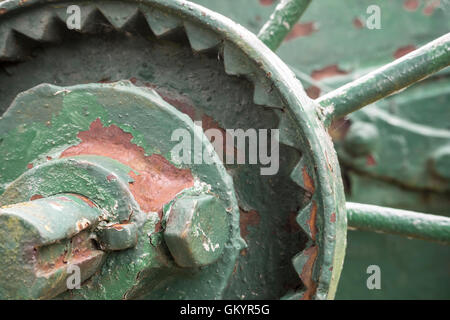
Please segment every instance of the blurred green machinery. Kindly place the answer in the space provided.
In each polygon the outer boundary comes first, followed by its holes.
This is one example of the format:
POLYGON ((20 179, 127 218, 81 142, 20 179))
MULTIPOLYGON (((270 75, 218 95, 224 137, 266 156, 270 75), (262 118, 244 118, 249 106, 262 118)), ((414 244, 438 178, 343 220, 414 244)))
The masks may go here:
POLYGON ((449 105, 450 5, 447 1, 312 1, 308 0, 194 1, 205 7, 181 0, 119 0, 91 1, 13 0, 0 3, 0 299, 45 299, 347 299, 450 298, 450 224, 450 113, 449 105), (279 170, 266 176, 268 162, 257 164, 228 161, 229 157, 254 156, 247 142, 232 148, 225 161, 219 153, 230 141, 219 142, 207 134, 209 129, 220 135, 228 129, 253 129, 280 134, 270 141, 258 137, 258 148, 279 152, 279 170), (172 153, 177 144, 173 135, 181 129, 193 143, 182 155, 172 153), (369 289, 367 281, 372 264, 381 267, 381 289, 369 289), (74 266, 81 270, 81 287, 68 286, 74 266), (79 27, 68 28, 68 16, 80 12, 79 27), (205 162, 198 161, 199 148, 205 162))

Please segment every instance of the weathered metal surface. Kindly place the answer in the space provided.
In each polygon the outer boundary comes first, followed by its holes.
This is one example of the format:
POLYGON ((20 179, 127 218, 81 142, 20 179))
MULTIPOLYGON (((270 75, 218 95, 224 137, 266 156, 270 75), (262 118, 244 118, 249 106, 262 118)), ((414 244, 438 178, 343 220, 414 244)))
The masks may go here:
MULTIPOLYGON (((48 46, 31 60, 14 66, 9 83, 23 72, 34 76, 14 83, 18 86, 5 94, 5 101, 10 101, 15 94, 44 81, 69 84, 127 79, 131 79, 135 84, 152 86, 161 92, 164 98, 194 117, 199 116, 218 128, 276 128, 282 124, 280 172, 269 179, 261 178, 258 166, 243 165, 226 167, 232 175, 241 211, 259 215, 260 224, 248 227, 247 248, 239 257, 237 272, 231 276, 225 295, 220 293, 233 269, 217 272, 217 267, 204 269, 201 273, 185 277, 183 282, 169 284, 175 289, 190 286, 201 276, 205 285, 202 289, 190 293, 190 297, 247 297, 272 298, 286 294, 285 280, 291 279, 288 288, 298 287, 297 297, 332 298, 335 291, 341 267, 345 245, 345 215, 343 211, 343 197, 339 171, 331 142, 316 114, 313 106, 288 68, 252 34, 228 20, 200 7, 180 1, 169 2, 155 1, 149 2, 116 1, 96 7, 81 5, 103 21, 102 15, 116 28, 134 27, 130 19, 136 5, 151 29, 139 29, 152 35, 145 38, 131 32, 126 38, 119 34, 103 34, 97 29, 97 36, 79 37, 75 31, 60 48, 48 46), (291 225, 292 216, 312 200, 316 214, 310 217, 312 225, 316 225, 317 232, 305 251, 305 267, 300 262, 295 264, 299 277, 287 262, 306 245, 307 236, 291 225), (214 52, 217 48, 217 36, 224 45, 225 75, 221 61, 217 62, 217 54, 196 56, 186 50, 186 41, 172 32, 173 40, 159 41, 154 35, 162 37, 184 24, 189 43, 195 51, 214 52), (67 67, 67 56, 61 53, 69 41, 78 48, 71 57, 73 65, 83 66, 83 72, 70 76, 66 68, 63 77, 60 68, 45 68, 44 56, 52 56, 52 63, 62 60, 67 67), (106 51, 111 59, 97 59, 91 63, 81 58, 86 55, 101 57, 106 51), (305 174, 290 179, 292 169, 298 165, 305 174), (206 273, 215 275, 214 285, 208 285, 206 273), (118 12, 124 13, 120 25, 113 18, 118 12), (209 37, 197 37, 200 26, 209 37), (238 106, 240 112, 230 112, 230 106, 238 106), (133 60, 124 62, 123 55, 133 56, 133 60), (253 285, 246 287, 241 285, 244 280, 253 285), (261 265, 261 261, 271 261, 270 265, 261 265), (120 42, 120 52, 113 47, 120 42), (293 232, 285 232, 286 224, 293 232), (47 72, 30 72, 39 69, 47 72), (318 253, 311 257, 310 251, 318 253)), ((134 105, 121 113, 122 119, 112 114, 113 107, 124 110, 113 93, 107 100, 111 107, 107 113, 90 111, 80 119, 89 118, 75 133, 86 132, 98 117, 104 126, 115 125, 133 135, 133 142, 150 154, 156 152, 164 156, 172 145, 161 146, 161 140, 154 139, 159 148, 154 147, 144 132, 159 132, 150 128, 146 110, 134 105)), ((146 287, 155 285, 155 281, 161 278, 142 272, 143 281, 137 281, 132 291, 126 293, 126 297, 147 297, 152 298, 183 297, 183 293, 146 292, 146 287)), ((113 297, 110 290, 99 290, 100 286, 111 288, 113 274, 106 279, 100 275, 92 280, 93 284, 71 294, 81 297, 113 297)), ((36 6, 27 10, 32 20, 44 24, 35 27, 44 29, 49 28, 36 6)), ((14 16, 7 13, 1 17, 6 21, 1 25, 17 29, 20 22, 20 13, 14 16)), ((190 169, 193 175, 210 180, 211 172, 198 170, 193 164, 190 169)), ((128 287, 133 273, 122 272, 119 281, 121 287, 128 287)), ((64 15, 62 9, 53 2, 41 10, 55 11, 59 18, 64 15)), ((82 33, 93 29, 92 21, 83 20, 82 33)), ((177 124, 159 121, 158 127, 175 128, 177 124)), ((26 7, 45 1, 29 1, 19 6, 26 7)), ((71 91, 65 99, 81 100, 71 91)), ((33 157, 19 161, 22 169, 33 157)), ((117 290, 114 297, 123 296, 124 290, 117 290)), ((240 244, 235 243, 232 250, 239 250, 240 244)), ((3 8, 12 11, 11 2, 3 8)), ((78 108, 74 100, 69 109, 78 108)), ((73 146, 80 142, 75 139, 69 144, 73 146)), ((107 261, 104 268, 111 268, 112 264, 107 261)), ((61 122, 71 123, 72 117, 61 122)), ((160 281, 159 288, 168 285, 160 281)), ((224 257, 220 262, 233 260, 224 257)), ((123 269, 128 263, 119 263, 123 269)), ((139 241, 135 251, 141 246, 139 241)))
POLYGON ((48 299, 67 290, 66 281, 71 274, 67 271, 70 266, 76 266, 80 268, 81 281, 88 279, 99 269, 104 259, 104 253, 96 248, 93 240, 86 236, 87 232, 98 224, 103 214, 101 210, 91 206, 83 200, 73 195, 60 195, 52 197, 0 207, 0 299, 48 299))
MULTIPOLYGON (((127 61, 127 75, 117 72, 123 59, 116 60, 106 69, 101 68, 110 62, 95 60, 95 67, 91 68, 83 62, 83 82, 94 82, 107 78, 111 80, 127 78, 138 84, 148 84, 160 90, 166 98, 192 115, 192 110, 176 102, 178 93, 186 84, 179 77, 180 56, 184 59, 183 67, 189 66, 189 60, 205 67, 205 75, 213 71, 221 90, 214 94, 228 97, 223 100, 229 106, 233 105, 233 96, 242 101, 253 101, 267 107, 251 106, 247 111, 245 127, 256 127, 277 128, 278 116, 283 118, 282 125, 289 125, 282 131, 298 138, 295 147, 283 146, 283 152, 291 154, 293 158, 282 155, 280 161, 283 168, 277 176, 267 180, 256 177, 259 167, 251 166, 227 166, 233 175, 236 192, 239 196, 241 206, 248 212, 256 209, 261 218, 258 228, 269 231, 268 225, 284 227, 299 208, 309 201, 301 187, 304 176, 296 177, 296 184, 289 179, 290 171, 300 158, 301 151, 303 159, 303 171, 308 172, 308 186, 314 185, 314 194, 310 193, 317 207, 312 223, 317 224, 317 236, 311 244, 318 255, 308 261, 308 271, 304 273, 301 266, 297 265, 298 271, 307 284, 308 297, 324 298, 333 296, 342 264, 345 241, 345 217, 343 213, 341 184, 332 146, 310 102, 301 91, 301 87, 290 72, 272 52, 256 41, 256 37, 231 22, 204 9, 182 2, 164 3, 158 1, 139 4, 139 9, 149 23, 151 29, 161 36, 181 24, 185 24, 188 38, 195 51, 206 51, 208 45, 217 46, 217 35, 225 44, 224 60, 226 73, 234 74, 233 65, 226 62, 237 60, 239 55, 244 58, 240 64, 239 72, 254 83, 255 95, 248 97, 249 81, 224 75, 216 66, 217 62, 203 55, 200 63, 183 49, 184 42, 163 42, 151 37, 150 42, 156 42, 158 46, 151 46, 152 50, 164 53, 158 58, 151 60, 148 47, 140 53, 134 49, 136 45, 130 47, 135 62, 127 61), (199 26, 206 26, 205 22, 214 25, 213 35, 207 43, 200 41, 196 35, 199 26), (289 192, 277 195, 275 201, 273 189, 285 188, 296 192, 296 198, 289 192), (161 14, 172 17, 173 24, 168 25, 155 18, 161 14), (286 108, 287 113, 276 115, 268 106, 278 109, 286 108), (249 189, 248 176, 254 176, 255 184, 249 189), (145 56, 146 70, 142 70, 141 60, 145 56), (278 208, 279 216, 273 218, 274 206, 278 208), (164 60, 165 72, 157 72, 164 60), (255 198, 256 193, 249 190, 259 190, 263 191, 255 198), (259 198, 272 198, 272 204, 259 198), (233 90, 238 83, 241 89, 233 90), (259 115, 252 119, 251 114, 259 115), (155 71, 160 76, 154 77, 155 71), (223 83, 230 83, 225 88, 223 83)), ((292 276, 292 268, 278 277, 272 272, 263 272, 257 261, 271 261, 271 269, 275 271, 287 265, 281 259, 290 260, 295 254, 303 248, 305 239, 297 227, 292 234, 278 228, 275 233, 255 232, 250 228, 252 234, 247 236, 248 254, 240 256, 239 271, 232 278, 226 296, 244 298, 253 292, 258 297, 273 297, 285 294, 283 279, 292 276), (239 288, 239 282, 248 277, 255 278, 253 288, 239 288), (260 238, 265 240, 266 250, 256 250, 261 243, 260 238), (294 239, 296 241, 270 241, 269 239, 294 239), (273 254, 284 251, 286 255, 273 254)), ((149 122, 145 120, 146 110, 130 105, 130 111, 121 121, 119 117, 111 117, 110 110, 105 114, 89 110, 89 121, 83 122, 82 128, 78 127, 75 136, 81 131, 86 131, 98 117, 104 126, 113 124, 132 133, 133 141, 150 153, 155 152, 151 143, 145 143, 147 136, 140 133, 141 128, 148 128, 149 122)), ((222 129, 243 125, 242 121, 235 121, 236 116, 230 117, 229 109, 221 107, 217 99, 214 108, 208 101, 208 89, 202 90, 192 87, 185 91, 194 102, 194 114, 201 112, 214 120, 222 129)), ((203 272, 216 274, 214 288, 193 292, 193 297, 218 297, 227 280, 226 271, 218 280, 215 268, 208 268, 203 272)), ((96 40, 94 46, 89 47, 89 36, 78 41, 79 50, 72 58, 74 62, 89 50, 103 50, 114 45, 114 39, 109 36, 108 43, 96 40)), ((101 6, 100 12, 112 21, 113 12, 131 12, 136 3, 132 1, 117 2, 101 6)), ((46 73, 39 73, 39 77, 31 78, 17 84, 16 92, 27 88, 57 76, 58 68, 49 68, 46 73)), ((92 280, 94 289, 77 291, 72 293, 82 297, 95 297, 96 285, 111 287, 111 282, 100 276, 92 280)), ((33 59, 17 66, 13 73, 13 77, 21 72, 20 68, 43 68, 39 54, 33 59)), ((169 294, 146 295, 144 281, 135 287, 126 297, 140 296, 165 298, 169 294)), ((1 17, 9 20, 2 24, 15 28, 13 23, 19 23, 21 19, 6 14, 1 17)), ((135 35, 130 40, 145 47, 149 41, 135 35)), ((53 63, 58 55, 58 48, 49 48, 46 55, 53 56, 53 63)), ((197 83, 212 84, 211 76, 203 80, 195 75, 197 83)), ((23 164, 33 162, 33 156, 16 163, 24 170, 23 164)), ((26 14, 37 14, 32 20, 46 22, 38 17, 38 11, 28 10, 26 14)), ((80 79, 67 77, 63 77, 66 83, 78 83, 80 79)), ((122 108, 112 95, 107 102, 122 108)), ((78 98, 72 90, 64 99, 78 98)), ((51 4, 44 10, 62 10, 51 4)), ((92 27, 87 20, 81 31, 92 27)), ((128 286, 128 280, 121 278, 122 287, 128 286)), ((195 280, 185 280, 182 286, 188 286, 195 280)), ((202 179, 210 176, 210 172, 200 173, 202 179)), ((147 286, 157 279, 147 277, 147 286)), ((159 147, 158 153, 164 154, 163 149, 172 146, 159 147)), ((26 7, 36 2, 31 1, 20 5, 26 7)), ((191 169, 194 177, 198 172, 193 165, 191 169)), ((114 55, 115 50, 108 49, 108 55, 114 55)), ((96 297, 109 297, 104 292, 96 297)), ((11 11, 10 2, 4 9, 11 11)), ((71 123, 70 119, 61 120, 67 124, 71 123)), ((77 108, 74 100, 70 108, 77 108)), ((75 140, 69 144, 76 145, 79 141, 75 140)), ((104 268, 111 267, 106 261, 104 268)), ((90 7, 91 13, 98 9, 90 7)), ((295 287, 301 283, 297 279, 295 287)), ((121 48, 120 56, 125 54, 121 48)), ((141 245, 138 239, 137 249, 141 245)), ((174 128, 174 123, 167 127, 174 128)), ((234 104, 240 106, 242 102, 234 104)))
MULTIPOLYGON (((164 146, 159 141, 170 141, 171 130, 167 126, 167 120, 178 128, 183 127, 191 133, 193 141, 198 141, 206 148, 212 148, 203 133, 195 130, 192 121, 160 98, 153 90, 136 88, 128 82, 110 84, 95 84, 64 88, 48 85, 41 85, 20 95, 0 120, 3 140, 1 154, 7 156, 15 143, 29 149, 39 141, 39 148, 28 154, 29 159, 20 154, 17 162, 7 161, 7 166, 2 169, 2 176, 14 180, 1 195, 0 203, 5 204, 18 202, 65 192, 82 195, 101 208, 102 218, 97 227, 95 240, 100 248, 105 251, 105 261, 99 272, 90 278, 90 284, 65 294, 60 297, 108 298, 112 299, 136 297, 143 294, 161 296, 159 290, 142 284, 154 278, 167 279, 162 294, 178 296, 182 286, 177 285, 185 276, 174 263, 164 243, 161 228, 163 205, 171 200, 182 190, 192 189, 197 192, 212 192, 219 197, 224 197, 228 209, 225 218, 230 224, 227 245, 215 259, 222 257, 227 260, 219 265, 227 272, 232 272, 234 266, 233 253, 237 254, 241 245, 237 220, 232 218, 237 206, 233 206, 234 192, 230 189, 231 181, 214 153, 210 153, 210 165, 198 165, 192 170, 195 177, 199 171, 203 181, 196 179, 196 187, 190 170, 177 168, 158 153, 146 157, 144 148, 131 142, 133 138, 143 137, 142 145, 164 152, 164 146), (123 115, 131 110, 140 111, 135 114, 145 125, 139 130, 148 130, 145 136, 134 130, 134 136, 120 128, 123 115), (34 117, 28 117, 34 114, 46 117, 52 115, 51 126, 47 126, 34 117), (39 133, 39 140, 30 137, 36 137, 33 133, 39 133), (55 139, 62 129, 66 132, 55 139), (110 125, 103 128, 102 120, 110 125), (25 168, 26 172, 16 178, 25 168)), ((215 279, 215 286, 201 292, 201 297, 217 297, 226 283, 227 277, 218 277, 215 269, 198 272, 190 278, 193 283, 215 279)), ((49 298, 65 290, 60 286, 58 291, 51 291, 48 295, 35 297, 49 298)), ((165 145, 169 159, 171 149, 165 145)))
MULTIPOLYGON (((105 19, 117 30, 124 31, 136 26, 136 20, 143 17, 155 36, 162 37, 169 34, 173 37, 177 28, 183 27, 192 50, 196 53, 222 53, 225 71, 228 75, 244 77, 253 83, 253 103, 271 112, 280 122, 274 126, 280 129, 280 141, 285 148, 292 148, 292 157, 286 156, 291 165, 278 176, 279 181, 286 181, 288 176, 302 191, 302 197, 293 199, 297 205, 295 211, 300 210, 295 220, 304 232, 303 250, 292 259, 294 268, 302 282, 300 287, 284 291, 284 298, 291 299, 328 298, 333 297, 340 271, 345 243, 345 216, 342 210, 342 198, 339 194, 342 190, 337 163, 333 157, 334 150, 321 122, 321 118, 332 119, 326 115, 333 113, 323 108, 318 117, 310 100, 306 99, 302 91, 296 94, 295 89, 302 90, 286 67, 257 42, 256 38, 239 28, 203 9, 181 1, 167 4, 155 1, 155 8, 146 8, 147 3, 136 8, 133 1, 98 4, 98 9, 90 7, 90 12, 100 12, 100 19, 105 19)), ((181 116, 154 94, 147 94, 137 89, 123 90, 128 84, 122 84, 101 88, 95 85, 78 87, 75 91, 96 96, 103 90, 112 95, 102 101, 104 109, 106 102, 113 105, 122 100, 135 102, 136 96, 141 96, 147 102, 151 101, 159 111, 150 113, 157 121, 162 134, 153 132, 151 145, 142 142, 151 132, 144 122, 134 119, 129 122, 122 122, 122 113, 112 120, 108 113, 111 125, 106 129, 99 118, 90 124, 90 128, 76 135, 83 141, 78 145, 73 145, 61 153, 62 157, 90 154, 110 157, 136 170, 135 166, 139 167, 141 173, 130 171, 128 175, 134 179, 130 185, 130 192, 144 213, 157 213, 152 221, 156 232, 171 226, 162 224, 163 205, 170 201, 181 189, 192 187, 192 177, 187 173, 178 173, 187 169, 170 169, 177 161, 168 154, 167 129, 176 128, 171 120, 181 116), (117 142, 127 149, 135 133, 139 135, 140 142, 133 152, 150 151, 152 159, 146 159, 147 155, 129 158, 120 156, 120 149, 111 151, 101 146, 116 133, 126 138, 117 142), (160 179, 153 179, 154 167, 163 168, 164 183, 158 183, 160 179), (157 194, 148 197, 146 193, 152 182, 157 185, 157 194), (133 128, 129 137, 117 123, 133 128), (168 111, 169 117, 157 114, 161 109, 168 111), (164 186, 173 193, 165 197, 164 186), (94 138, 97 133, 104 134, 103 139, 94 138), (129 92, 135 96, 126 98, 129 92), (135 127, 144 128, 143 133, 135 127)), ((236 216, 241 212, 241 216, 248 212, 259 218, 246 220, 254 225, 260 224, 260 213, 254 210, 261 199, 257 199, 245 189, 242 177, 248 184, 249 168, 226 166, 237 186, 235 190, 219 159, 212 159, 219 173, 211 173, 210 167, 187 166, 196 181, 215 183, 222 186, 224 193, 215 195, 226 201, 235 201, 234 190, 239 198, 240 210, 236 205, 228 211, 234 211, 231 240, 235 244, 231 256, 225 252, 226 262, 221 258, 219 265, 224 269, 223 277, 216 282, 215 291, 209 291, 216 297, 224 297, 225 284, 232 271, 231 267, 243 242, 239 235, 236 216)), ((154 264, 139 271, 138 275, 145 273, 141 280, 134 284, 132 289, 125 291, 122 297, 171 297, 179 294, 179 299, 186 296, 180 292, 178 280, 183 279, 183 285, 187 285, 185 274, 169 263, 164 268, 154 264), (158 290, 146 290, 158 280, 158 285, 165 283, 161 279, 176 279, 175 284, 170 280, 170 289, 165 288, 165 296, 158 290)), ((50 42, 57 40, 57 28, 51 19, 37 19, 39 27, 30 34, 20 17, 14 16, 4 25, 37 41, 50 42)), ((347 148, 355 157, 368 156, 372 162, 371 153, 376 144, 377 128, 373 127, 368 136, 349 135, 354 140, 347 142, 347 148)), ((210 259, 191 253, 201 247, 193 238, 187 240, 187 258, 178 252, 174 254, 175 261, 186 267, 211 264, 218 259, 220 255, 210 259)), ((159 87, 165 99, 193 118, 200 112, 204 116, 204 106, 196 107, 174 99, 180 92, 173 92, 181 86, 174 81, 169 88, 159 87)), ((244 279, 256 265, 254 261, 241 264, 241 272, 232 274, 225 295, 239 295, 244 299, 246 290, 234 285, 244 279)), ((118 236, 101 246, 106 250, 115 251, 139 245, 139 236, 134 237, 133 232, 129 230, 124 237, 118 236)), ((16 47, 11 51, 3 50, 3 61, 22 60, 26 55, 22 50, 24 46, 18 39, 12 40, 11 32, 6 32, 6 42, 13 42, 16 47)), ((445 151, 438 150, 431 162, 435 173, 445 176, 445 151)), ((222 129, 224 125, 223 112, 213 111, 205 117, 211 126, 222 129)), ((131 82, 157 87, 160 80, 153 78, 151 83, 144 83, 146 76, 137 78, 133 76, 131 82)), ((107 241, 116 231, 122 230, 120 224, 116 224, 117 229, 109 227, 102 238, 107 241)), ((240 254, 247 257, 247 250, 254 254, 252 242, 256 237, 247 240, 248 247, 240 254)), ((58 11, 58 7, 49 6, 36 14, 50 17, 48 10, 58 11)), ((98 289, 87 292, 80 292, 81 297, 98 297, 98 289)), ((208 276, 206 271, 192 281, 197 285, 208 276)), ((92 31, 92 25, 86 22, 82 32, 92 31)), ((209 142, 204 142, 205 147, 217 158, 209 142)), ((23 128, 8 137, 22 136, 23 128)), ((104 112, 94 108, 94 114, 104 117, 104 112)), ((264 291, 250 290, 256 296, 264 295, 264 291)), ((173 239, 180 238, 181 230, 175 231, 173 239)), ((272 275, 268 278, 273 283, 280 280, 272 275)), ((198 103, 206 101, 200 92, 198 103)), ((18 121, 12 121, 9 128, 14 128, 18 121)), ((382 91, 392 90, 392 86, 387 85, 382 91)), ((63 88, 62 92, 71 92, 72 88, 63 88)), ((33 168, 33 162, 28 162, 27 169, 33 168)), ((190 131, 196 132, 193 125, 189 124, 190 131)), ((90 113, 95 103, 86 108, 90 113)), ((170 252, 175 253, 174 246, 169 246, 170 252)), ((10 17, 9 11, 4 9, 5 16, 10 17)), ((123 293, 127 286, 124 280, 125 286, 119 290, 123 293)), ((44 100, 36 99, 37 103, 44 104, 44 100)), ((243 224, 244 229, 248 238, 247 226, 243 224)), ((102 29, 94 32, 100 34, 106 30, 102 29)), ((201 297, 209 297, 203 290, 201 297)), ((204 138, 200 132, 195 138, 204 138)), ((7 188, 6 197, 12 197, 7 188)), ((171 40, 180 41, 179 35, 171 40)), ((132 114, 141 109, 134 107, 132 114)), ((77 96, 76 103, 83 101, 77 96)), ((168 42, 163 42, 162 46, 168 46, 168 42)), ((279 292, 279 282, 275 291, 279 292)), ((207 97, 206 102, 210 101, 212 97, 207 97)), ((265 184, 259 181, 256 186, 265 184)), ((188 296, 196 297, 194 292, 188 296)), ((41 4, 46 1, 34 1, 41 4)), ((46 99, 52 99, 44 93, 46 99)), ((271 261, 274 267, 277 261, 271 261)), ((114 215, 108 218, 117 219, 114 215)))
POLYGON ((408 237, 434 241, 446 244, 450 244, 450 218, 428 214, 409 211, 362 204, 347 202, 346 206, 347 210, 348 223, 349 227, 377 232, 382 232, 402 235, 408 237))
POLYGON ((288 34, 296 24, 311 2, 311 0, 281 0, 268 20, 261 29, 258 35, 259 39, 267 45, 271 49, 275 51, 281 44, 288 34))

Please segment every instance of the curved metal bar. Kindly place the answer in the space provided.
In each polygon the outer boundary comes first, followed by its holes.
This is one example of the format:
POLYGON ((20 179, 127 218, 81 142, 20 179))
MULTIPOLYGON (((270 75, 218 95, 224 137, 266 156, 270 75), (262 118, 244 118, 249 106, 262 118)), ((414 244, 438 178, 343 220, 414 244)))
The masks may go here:
POLYGON ((342 117, 367 105, 399 91, 413 84, 450 65, 450 33, 447 34, 427 44, 395 61, 380 68, 325 95, 315 100, 320 106, 325 117, 325 125, 329 125, 331 121, 342 117))
POLYGON ((261 29, 258 34, 259 39, 267 45, 271 49, 274 51, 278 48, 286 36, 291 30, 295 24, 300 18, 310 4, 311 0, 281 0, 267 22, 264 25, 261 29))
POLYGON ((442 216, 421 213, 410 211, 357 203, 346 202, 348 226, 353 228, 385 233, 395 234, 426 240, 439 242, 445 244, 450 245, 450 218, 442 216))

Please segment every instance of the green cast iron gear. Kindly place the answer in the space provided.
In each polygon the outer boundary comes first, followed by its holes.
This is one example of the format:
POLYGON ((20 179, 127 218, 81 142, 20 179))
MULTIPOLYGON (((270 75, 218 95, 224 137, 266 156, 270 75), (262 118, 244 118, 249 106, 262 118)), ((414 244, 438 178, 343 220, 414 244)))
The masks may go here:
MULTIPOLYGON (((250 230, 247 241, 250 252, 239 256, 239 268, 244 271, 232 275, 227 293, 220 297, 249 298, 254 291, 259 298, 274 298, 288 293, 287 298, 333 298, 343 263, 346 237, 346 221, 343 191, 339 168, 332 142, 316 112, 314 104, 305 94, 302 87, 288 67, 252 34, 240 26, 221 16, 199 6, 183 1, 130 1, 76 2, 84 13, 81 22, 81 35, 87 35, 84 44, 79 32, 71 31, 73 37, 80 36, 73 42, 81 45, 80 52, 88 47, 88 32, 104 31, 104 38, 114 42, 113 30, 119 30, 118 37, 123 41, 128 41, 120 35, 144 21, 152 32, 147 38, 134 36, 143 43, 130 42, 122 51, 133 52, 133 61, 126 61, 131 70, 135 61, 142 61, 143 53, 152 55, 144 45, 148 42, 158 44, 150 49, 163 54, 163 59, 154 56, 146 62, 146 67, 125 72, 116 70, 105 72, 104 61, 96 61, 92 70, 86 65, 81 76, 69 76, 66 53, 64 62, 65 85, 83 82, 94 82, 106 79, 114 81, 133 77, 139 86, 147 83, 166 93, 174 89, 191 98, 196 106, 195 111, 210 117, 223 128, 255 128, 280 129, 281 163, 279 174, 269 179, 261 178, 258 171, 249 166, 226 166, 233 179, 241 210, 241 218, 259 217, 260 231, 253 226, 242 228, 250 230), (283 256, 272 252, 286 252, 294 261, 293 265, 303 283, 287 293, 277 277, 290 277, 291 269, 281 272, 283 256), (191 65, 206 69, 200 77, 194 72, 182 79, 165 78, 177 64, 190 69, 191 65), (297 220, 305 230, 305 237, 295 232, 291 236, 283 229, 292 213, 299 211, 297 220), (209 102, 208 89, 215 83, 214 77, 222 81, 217 85, 215 95, 227 100, 226 104, 215 99, 215 105, 209 102), (183 30, 195 54, 190 56, 184 50, 183 30), (222 59, 226 75, 218 68, 217 55, 222 59), (239 282, 251 282, 255 288, 240 287, 239 282), (273 263, 269 268, 259 263, 263 261, 273 263), (254 90, 249 102, 248 93, 253 85, 254 90), (280 230, 270 230, 270 225, 277 225, 280 230), (100 21, 105 29, 101 29, 94 23, 100 21), (278 199, 270 204, 267 199, 278 199), (265 239, 262 245, 257 237, 265 239), (298 254, 292 252, 295 246, 298 254)), ((15 89, 3 94, 2 101, 10 101, 18 93, 39 83, 54 81, 61 86, 63 72, 56 67, 43 73, 20 68, 43 68, 45 63, 38 67, 32 63, 42 58, 38 55, 30 58, 26 49, 36 43, 46 44, 48 54, 55 53, 52 63, 58 63, 58 48, 52 47, 52 43, 58 40, 58 30, 67 32, 65 25, 67 2, 30 0, 26 2, 12 1, 0 4, 0 59, 4 61, 25 61, 15 67, 6 66, 12 77, 7 81, 15 83, 15 89), (22 72, 37 75, 19 82, 14 77, 22 72), (27 37, 16 37, 19 33, 27 37)), ((138 133, 144 125, 131 111, 125 121, 127 130, 138 133), (131 129, 133 121, 136 129, 131 129)), ((108 48, 104 41, 98 41, 89 48, 90 52, 108 48)), ((71 61, 81 67, 77 49, 71 56, 71 61)), ((27 160, 22 159, 19 174, 25 169, 27 160)), ((146 135, 139 135, 136 140, 142 142, 146 135)), ((11 182, 17 176, 6 179, 1 183, 11 182)), ((107 55, 115 54, 112 46, 107 55)), ((115 68, 122 62, 115 60, 115 68)), ((143 293, 144 287, 135 290, 143 293)), ((186 279, 185 287, 191 283, 186 279)))
MULTIPOLYGON (((15 161, 7 161, 1 169, 2 177, 15 180, 6 185, 0 200, 2 206, 30 201, 37 197, 44 197, 40 202, 47 203, 55 195, 69 193, 80 195, 100 208, 101 217, 92 235, 105 254, 104 263, 95 265, 99 272, 90 272, 89 284, 62 294, 58 298, 120 299, 141 297, 144 293, 156 297, 178 298, 184 294, 183 285, 185 281, 204 289, 187 295, 192 297, 213 299, 221 296, 243 243, 239 233, 238 217, 239 213, 231 180, 206 138, 188 117, 163 100, 153 89, 135 87, 128 81, 109 84, 93 84, 65 87, 43 84, 20 94, 0 120, 1 155, 6 157, 16 143, 26 150, 23 154, 15 154, 15 161), (153 199, 144 197, 158 187, 161 180, 166 183, 172 182, 171 189, 161 189, 159 197, 171 192, 168 202, 182 191, 186 194, 201 192, 219 198, 227 210, 220 226, 224 237, 222 249, 208 268, 195 268, 187 269, 176 266, 164 243, 162 233, 156 229, 163 222, 159 212, 165 208, 149 204, 153 199), (185 130, 194 143, 187 152, 193 156, 195 146, 199 144, 205 152, 203 156, 208 158, 208 164, 181 164, 182 168, 177 168, 166 159, 173 161, 172 149, 178 142, 170 140, 173 128, 185 130), (145 285, 155 279, 164 283, 164 288, 145 285), (129 126, 127 120, 132 116, 138 129, 129 126), (118 148, 118 159, 114 158, 115 153, 114 148, 118 148), (145 182, 144 195, 139 191, 145 182), (97 149, 106 154, 96 154, 97 149), (176 186, 178 179, 183 183, 176 186), (51 119, 49 123, 41 118, 51 119), (126 161, 131 153, 130 161, 126 161)), ((12 293, 6 298, 50 298, 60 293, 65 278, 59 277, 57 283, 53 279, 47 279, 46 285, 58 289, 41 294, 33 291, 33 295, 27 296, 12 293)), ((6 252, 0 264, 8 271, 11 267, 6 252)), ((8 279, 0 279, 0 291, 8 289, 8 279)), ((2 234, 21 238, 10 229, 2 234)), ((11 270, 11 274, 20 278, 19 272, 11 270)), ((68 233, 62 241, 71 241, 68 233)))

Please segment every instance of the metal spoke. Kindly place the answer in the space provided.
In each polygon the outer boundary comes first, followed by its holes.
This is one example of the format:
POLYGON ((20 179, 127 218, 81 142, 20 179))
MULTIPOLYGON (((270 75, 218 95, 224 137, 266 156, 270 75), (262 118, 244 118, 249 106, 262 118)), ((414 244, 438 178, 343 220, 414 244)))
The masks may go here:
POLYGON ((353 228, 386 233, 403 235, 408 237, 434 241, 447 244, 450 244, 450 218, 446 217, 403 210, 357 203, 347 202, 346 205, 347 210, 348 226, 353 228))
POLYGON ((325 120, 325 124, 329 125, 332 120, 340 118, 365 106, 392 94, 396 93, 405 88, 429 76, 450 65, 450 33, 447 34, 427 44, 397 60, 378 69, 323 96, 315 100, 319 105, 324 108, 325 120))
POLYGON ((278 48, 286 36, 291 30, 310 4, 311 0, 281 0, 267 22, 264 25, 261 29, 258 34, 259 39, 267 45, 271 49, 274 51, 278 48))

